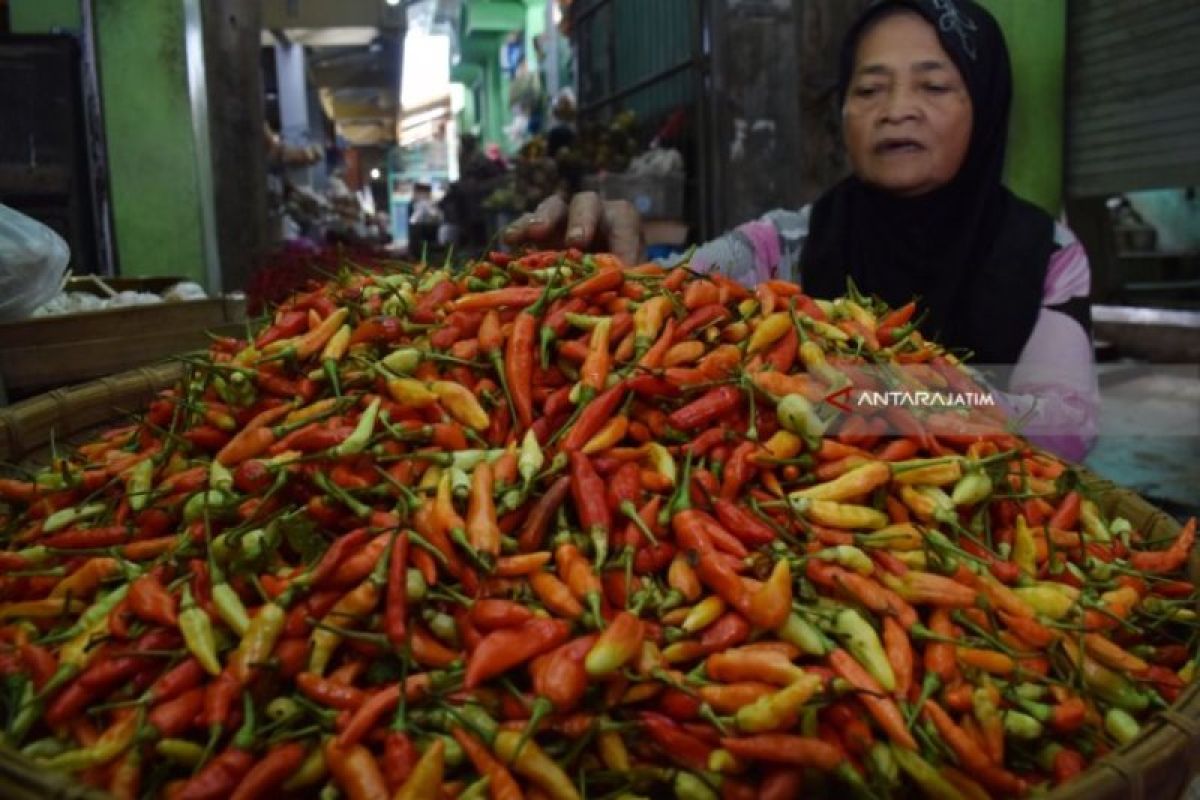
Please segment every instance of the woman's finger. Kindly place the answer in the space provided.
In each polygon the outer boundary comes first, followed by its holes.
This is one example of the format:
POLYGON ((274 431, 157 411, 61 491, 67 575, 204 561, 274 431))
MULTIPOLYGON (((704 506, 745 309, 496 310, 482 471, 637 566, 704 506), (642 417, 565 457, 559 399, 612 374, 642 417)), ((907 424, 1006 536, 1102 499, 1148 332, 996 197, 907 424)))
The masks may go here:
POLYGON ((560 232, 562 226, 567 217, 567 205, 560 196, 555 193, 540 203, 534 212, 527 229, 527 237, 533 241, 543 242, 560 232))
POLYGON ((627 265, 632 266, 640 263, 643 246, 640 215, 632 204, 624 199, 604 202, 604 224, 609 250, 627 265))
POLYGON ((527 241, 528 229, 534 217, 533 213, 525 213, 507 226, 504 230, 503 236, 506 243, 510 245, 516 245, 527 241))
POLYGON ((565 244, 569 247, 587 248, 592 245, 601 224, 602 204, 598 195, 593 192, 582 192, 573 196, 571 200, 565 244))

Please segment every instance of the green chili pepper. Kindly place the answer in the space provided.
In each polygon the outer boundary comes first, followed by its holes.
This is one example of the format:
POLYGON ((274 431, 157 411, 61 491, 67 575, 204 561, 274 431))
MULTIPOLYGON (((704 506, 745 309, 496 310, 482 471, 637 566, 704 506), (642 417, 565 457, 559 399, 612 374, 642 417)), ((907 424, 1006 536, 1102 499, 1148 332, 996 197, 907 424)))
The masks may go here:
POLYGON ((357 425, 350 435, 330 451, 331 457, 337 458, 362 452, 370 440, 373 433, 381 402, 380 398, 376 397, 362 414, 357 425))
POLYGON ((846 646, 849 651, 855 658, 880 684, 887 692, 895 690, 895 676, 877 633, 871 625, 855 610, 847 608, 838 613, 834 621, 833 632, 846 646))
POLYGON ((58 531, 76 522, 92 518, 103 514, 108 508, 107 504, 101 503, 95 503, 77 507, 72 507, 58 510, 46 517, 42 529, 44 533, 50 533, 58 531))
POLYGON ((1044 731, 1044 726, 1037 719, 1029 715, 1009 709, 1003 713, 1004 730, 1007 735, 1017 739, 1033 741, 1039 738, 1044 731))
POLYGON ((422 361, 422 354, 419 349, 412 347, 406 347, 395 350, 382 359, 379 363, 389 371, 405 375, 412 373, 422 361))
POLYGON ((130 471, 127 489, 131 509, 136 512, 142 511, 145 507, 152 488, 154 468, 154 463, 151 459, 147 458, 138 462, 130 471))
POLYGON ((217 653, 215 639, 211 621, 207 613, 196 604, 189 586, 185 583, 182 590, 178 620, 179 628, 188 649, 206 671, 213 676, 220 674, 222 668, 217 653))
POLYGON ((912 778, 926 795, 934 800, 966 800, 961 792, 941 775, 932 765, 915 752, 892 744, 891 749, 893 757, 904 772, 912 778))
POLYGON ((542 468, 545 462, 545 457, 537 438, 532 430, 528 430, 523 438, 518 457, 518 471, 527 487, 542 468))
POLYGON ((205 749, 201 744, 187 740, 170 738, 158 740, 155 744, 155 752, 162 757, 179 765, 190 768, 195 768, 202 762, 205 756, 205 749))
POLYGON ((781 639, 797 647, 803 652, 810 655, 820 657, 827 655, 834 649, 833 644, 817 627, 793 611, 783 625, 774 632, 781 639))
POLYGON ((1113 707, 1106 712, 1104 723, 1105 729, 1119 744, 1126 744, 1136 738, 1140 732, 1140 726, 1136 719, 1124 709, 1113 707))

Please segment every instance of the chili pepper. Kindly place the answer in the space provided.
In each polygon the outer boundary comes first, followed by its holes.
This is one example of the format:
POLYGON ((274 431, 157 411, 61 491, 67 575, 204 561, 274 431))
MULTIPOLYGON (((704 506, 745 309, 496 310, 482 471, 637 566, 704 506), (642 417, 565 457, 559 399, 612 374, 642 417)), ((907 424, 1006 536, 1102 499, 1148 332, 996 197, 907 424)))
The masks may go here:
POLYGON ((329 739, 324 743, 323 748, 326 763, 330 772, 340 789, 345 792, 348 800, 386 800, 389 796, 385 782, 377 761, 370 751, 364 746, 358 745, 342 748, 336 739, 329 739))
POLYGON ((368 405, 361 415, 351 434, 345 438, 328 452, 332 458, 338 458, 359 453, 364 449, 370 440, 374 430, 381 402, 380 397, 375 397, 368 405))
POLYGON ((602 567, 607 557, 612 527, 611 513, 606 503, 604 482, 595 471, 588 457, 581 452, 573 451, 570 454, 571 492, 581 524, 593 544, 594 560, 597 570, 602 567))
POLYGON ((507 768, 491 754, 487 747, 474 736, 461 727, 454 727, 450 731, 478 772, 489 779, 489 792, 493 800, 519 800, 523 795, 515 780, 507 768))
POLYGON ((286 619, 286 613, 283 607, 274 601, 262 605, 251 621, 240 641, 237 649, 228 662, 232 676, 243 686, 249 679, 252 669, 266 662, 279 638, 286 619))
POLYGON ((622 381, 601 392, 588 402, 580 407, 577 419, 561 443, 561 450, 569 452, 581 449, 611 417, 617 409, 624 398, 627 387, 622 381))
POLYGON ((670 759, 686 767, 699 770, 707 769, 709 756, 714 748, 686 732, 672 718, 650 711, 642 711, 637 714, 640 727, 670 759))
POLYGON ((499 598, 482 598, 473 604, 470 611, 470 618, 474 624, 487 631, 518 626, 532 619, 535 615, 526 607, 516 602, 499 598))
POLYGON ((384 630, 389 641, 396 647, 402 647, 406 639, 408 607, 408 569, 409 535, 406 531, 397 535, 392 543, 388 569, 385 599, 384 630))
POLYGON ((129 713, 119 719, 107 728, 93 744, 73 750, 70 750, 37 762, 40 768, 48 770, 66 772, 76 772, 109 762, 127 750, 133 743, 134 737, 142 721, 141 714, 129 713))
POLYGON ((847 681, 859 692, 857 696, 895 745, 901 748, 916 750, 916 743, 905 724, 903 716, 895 702, 885 696, 882 686, 845 650, 836 649, 828 655, 830 665, 838 675, 847 681))
POLYGON ((463 685, 468 689, 474 689, 483 682, 555 647, 565 641, 569 634, 569 625, 559 620, 540 619, 527 622, 517 628, 498 630, 486 635, 469 658, 463 685))
POLYGON ((182 590, 178 624, 188 649, 203 669, 211 675, 218 675, 221 671, 220 661, 217 655, 215 640, 210 618, 206 612, 196 604, 189 586, 185 584, 182 590))
POLYGON ((297 742, 288 742, 272 748, 245 774, 229 800, 252 800, 267 796, 274 790, 279 789, 306 758, 307 753, 304 745, 297 742))
POLYGON ((578 800, 581 796, 566 773, 538 747, 535 742, 522 740, 519 734, 511 731, 501 731, 497 733, 494 745, 496 753, 503 761, 511 765, 516 772, 532 781, 554 800, 578 800))
POLYGON ((628 611, 621 611, 604 631, 586 657, 585 666, 588 675, 593 678, 603 678, 613 674, 640 653, 645 633, 643 622, 628 611))
POLYGON ((721 386, 677 410, 668 416, 668 422, 674 428, 681 431, 687 431, 702 427, 730 413, 740 406, 742 398, 741 392, 733 386, 721 386))
POLYGON ((892 744, 891 751, 893 758, 900 767, 920 788, 927 796, 941 800, 966 800, 966 797, 928 762, 915 752, 892 744))
POLYGON ((391 559, 390 548, 394 546, 395 537, 393 535, 383 556, 379 558, 367 579, 341 597, 325 617, 325 625, 314 630, 309 638, 310 655, 307 669, 320 677, 343 636, 333 625, 343 626, 357 621, 372 612, 378 604, 380 594, 386 590, 388 571, 391 559))
POLYGON ((1161 551, 1146 551, 1133 553, 1129 558, 1129 566, 1138 571, 1159 574, 1167 573, 1180 569, 1190 555, 1196 537, 1197 519, 1192 516, 1169 547, 1161 551))
POLYGON ((436 797, 441 789, 444 773, 444 763, 445 745, 443 739, 435 738, 416 763, 402 787, 392 796, 392 800, 422 800, 429 797, 436 797))

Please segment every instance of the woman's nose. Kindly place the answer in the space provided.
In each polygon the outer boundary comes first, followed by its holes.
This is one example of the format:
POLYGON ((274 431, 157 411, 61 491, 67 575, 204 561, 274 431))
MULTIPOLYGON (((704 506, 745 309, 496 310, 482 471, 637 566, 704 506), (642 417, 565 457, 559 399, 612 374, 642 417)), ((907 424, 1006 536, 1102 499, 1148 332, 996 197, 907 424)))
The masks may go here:
POLYGON ((906 87, 896 86, 889 91, 885 97, 885 103, 880 121, 884 123, 897 123, 917 118, 919 114, 919 106, 916 92, 906 87))

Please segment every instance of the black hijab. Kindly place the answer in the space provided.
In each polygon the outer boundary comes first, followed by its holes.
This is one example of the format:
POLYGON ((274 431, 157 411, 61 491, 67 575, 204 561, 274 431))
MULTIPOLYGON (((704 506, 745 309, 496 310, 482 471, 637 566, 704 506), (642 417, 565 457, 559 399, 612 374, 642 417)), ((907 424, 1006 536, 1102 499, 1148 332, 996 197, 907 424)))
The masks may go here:
POLYGON ((924 195, 906 198, 888 193, 851 176, 827 192, 813 206, 809 235, 800 258, 803 287, 813 296, 831 298, 845 293, 849 277, 865 293, 877 294, 894 307, 917 296, 928 313, 921 331, 948 347, 969 350, 977 363, 1015 363, 1033 328, 1041 302, 1047 264, 1053 249, 1053 221, 1046 213, 1016 197, 1001 183, 1012 93, 1010 60, 1002 33, 994 17, 970 0, 882 0, 865 11, 846 36, 840 57, 839 100, 844 102, 853 74, 856 48, 867 27, 883 13, 897 9, 913 10, 933 26, 942 45, 963 76, 973 107, 972 135, 963 165, 950 183, 924 195))

